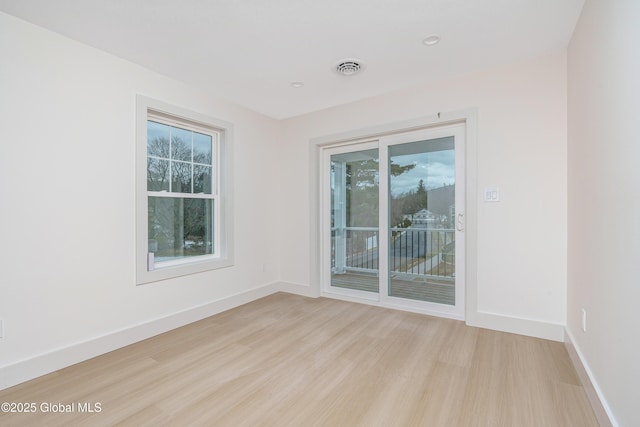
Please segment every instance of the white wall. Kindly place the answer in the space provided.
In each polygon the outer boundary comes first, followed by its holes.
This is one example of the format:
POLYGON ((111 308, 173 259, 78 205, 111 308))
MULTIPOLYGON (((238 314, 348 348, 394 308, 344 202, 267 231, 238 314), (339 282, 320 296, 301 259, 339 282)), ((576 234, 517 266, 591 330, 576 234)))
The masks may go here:
POLYGON ((638 131, 640 108, 640 58, 638 54, 640 3, 634 0, 586 1, 568 50, 568 128, 569 132, 568 155, 568 219, 568 297, 567 326, 573 342, 581 355, 610 411, 621 426, 640 426, 640 412, 638 408, 638 384, 640 380, 640 312, 637 307, 640 300, 640 179, 638 131), (583 307, 587 312, 587 332, 581 330, 580 311, 583 307))
MULTIPOLYGON (((308 173, 311 139, 445 112, 476 108, 478 113, 477 146, 477 189, 489 186, 501 188, 502 202, 493 204, 477 202, 477 277, 468 278, 467 285, 476 287, 478 299, 474 323, 510 331, 562 340, 566 301, 566 59, 564 51, 533 60, 460 76, 453 79, 310 114, 284 121, 281 151, 286 154, 281 171, 284 214, 281 224, 283 230, 309 230, 311 210, 308 194, 313 185, 308 173)), ((313 293, 313 261, 310 257, 308 233, 282 234, 282 280, 313 293)))
MULTIPOLYGON (((280 218, 271 198, 279 183, 274 169, 281 156, 275 149, 280 133, 280 123, 236 106, 112 56, 0 13, 0 281, 0 317, 4 322, 4 338, 0 339, 0 388, 127 342, 119 338, 67 352, 48 365, 44 358, 29 364, 25 360, 203 305, 197 316, 203 316, 222 306, 208 304, 240 294, 259 295, 251 290, 277 281, 279 274, 278 250, 272 250, 281 235, 273 225, 280 218), (134 208, 135 106, 136 93, 234 123, 235 248, 235 267, 142 286, 135 286, 135 212, 134 208), (262 273, 263 262, 268 270, 262 273)), ((130 340, 194 319, 185 317, 166 322, 158 329, 147 329, 129 336, 130 340)))

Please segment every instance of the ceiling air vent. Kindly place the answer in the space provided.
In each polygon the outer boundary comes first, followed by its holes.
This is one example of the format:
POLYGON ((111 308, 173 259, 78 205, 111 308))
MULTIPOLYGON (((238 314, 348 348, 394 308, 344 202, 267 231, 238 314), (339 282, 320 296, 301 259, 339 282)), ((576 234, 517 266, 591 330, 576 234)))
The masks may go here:
POLYGON ((363 69, 363 64, 359 60, 351 59, 346 59, 338 62, 335 68, 338 74, 346 76, 351 76, 356 74, 363 69))

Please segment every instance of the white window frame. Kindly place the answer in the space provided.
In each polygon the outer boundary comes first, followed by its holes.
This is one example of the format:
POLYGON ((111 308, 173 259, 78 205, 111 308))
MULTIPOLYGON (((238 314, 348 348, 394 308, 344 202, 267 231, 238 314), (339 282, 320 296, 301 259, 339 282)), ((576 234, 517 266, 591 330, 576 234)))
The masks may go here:
MULTIPOLYGON (((139 285, 226 267, 233 265, 232 210, 231 184, 232 170, 232 149, 233 127, 230 123, 146 97, 138 95, 136 99, 136 283, 139 285), (213 150, 213 180, 211 197, 203 196, 214 199, 213 254, 181 258, 151 265, 148 250, 148 196, 168 196, 172 195, 147 190, 147 120, 157 121, 174 126, 195 130, 206 131, 215 135, 213 150)), ((202 196, 197 194, 188 194, 189 198, 197 198, 202 196)))

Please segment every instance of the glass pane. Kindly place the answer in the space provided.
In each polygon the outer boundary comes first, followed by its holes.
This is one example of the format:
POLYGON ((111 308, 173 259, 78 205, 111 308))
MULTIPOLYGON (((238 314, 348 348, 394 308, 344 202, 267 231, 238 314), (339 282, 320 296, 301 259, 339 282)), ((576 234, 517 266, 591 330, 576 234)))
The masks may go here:
POLYGON ((436 139, 389 146, 390 175, 389 179, 390 189, 389 296, 455 305, 455 231, 454 226, 455 204, 455 170, 454 137, 436 139))
POLYGON ((213 254, 213 215, 214 201, 209 199, 172 198, 162 197, 148 197, 148 219, 149 241, 149 252, 154 252, 156 263, 173 259, 202 255, 213 254))
POLYGON ((153 158, 147 158, 147 187, 148 191, 169 191, 169 161, 153 158))
POLYGON ((209 135, 202 134, 194 132, 193 135, 193 162, 201 164, 212 165, 212 137, 209 135))
POLYGON ((378 208, 379 172, 378 149, 331 155, 331 218, 332 252, 331 257, 332 267, 331 286, 373 292, 378 292, 378 208))
POLYGON ((169 159, 170 126, 148 120, 147 125, 147 155, 150 156, 159 157, 169 159))
POLYGON ((171 191, 173 192, 188 193, 192 192, 191 184, 192 180, 191 178, 192 174, 192 163, 179 162, 173 161, 175 162, 171 162, 172 166, 172 182, 171 191))
POLYGON ((171 127, 171 147, 172 159, 175 160, 192 161, 192 136, 193 132, 184 129, 173 127, 171 127))
POLYGON ((211 173, 212 169, 210 166, 194 165, 194 193, 199 193, 212 194, 212 180, 211 173))

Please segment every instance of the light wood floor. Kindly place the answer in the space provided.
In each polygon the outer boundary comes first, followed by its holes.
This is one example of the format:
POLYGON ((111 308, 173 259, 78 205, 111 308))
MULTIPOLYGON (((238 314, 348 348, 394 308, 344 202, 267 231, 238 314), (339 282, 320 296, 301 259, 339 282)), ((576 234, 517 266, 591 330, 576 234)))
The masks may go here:
POLYGON ((464 326, 461 322, 323 298, 313 299, 280 293, 0 392, 0 402, 69 403, 101 403, 100 413, 70 413, 0 414, 0 425, 149 426, 457 426, 594 426, 598 425, 564 347, 561 343, 464 326))

